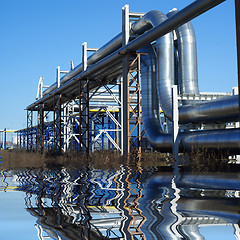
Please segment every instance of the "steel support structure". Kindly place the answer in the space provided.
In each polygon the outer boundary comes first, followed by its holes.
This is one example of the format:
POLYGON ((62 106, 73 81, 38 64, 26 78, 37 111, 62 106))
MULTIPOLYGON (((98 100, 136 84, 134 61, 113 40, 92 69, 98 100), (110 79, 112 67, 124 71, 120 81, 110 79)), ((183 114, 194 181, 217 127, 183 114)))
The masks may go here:
POLYGON ((33 111, 31 110, 27 110, 27 150, 32 150, 33 146, 33 111))
POLYGON ((179 119, 178 106, 178 87, 177 85, 173 85, 172 88, 172 124, 173 130, 172 128, 173 142, 173 147, 172 151, 173 157, 175 160, 178 160, 179 145, 178 140, 179 127, 178 124, 179 119))
POLYGON ((61 101, 62 95, 60 94, 58 95, 54 95, 54 151, 59 152, 63 151, 62 150, 62 128, 62 110, 61 101))
POLYGON ((88 79, 86 80, 80 80, 79 83, 79 148, 82 153, 89 154, 89 81, 88 79))
POLYGON ((74 101, 70 101, 62 105, 63 109, 63 148, 64 152, 65 152, 70 149, 71 145, 71 140, 73 136, 73 118, 71 117, 73 114, 73 109, 74 101))
POLYGON ((126 76, 123 76, 124 81, 123 88, 127 88, 123 90, 125 93, 123 97, 123 115, 124 113, 123 122, 123 138, 124 136, 123 143, 124 149, 123 153, 127 155, 133 153, 137 155, 137 157, 141 157, 141 101, 140 78, 141 67, 140 64, 140 57, 141 53, 134 53, 130 54, 126 53, 121 53, 125 55, 123 63, 124 72, 126 76), (136 101, 133 101, 134 96, 136 99, 136 101))
POLYGON ((128 53, 127 57, 127 61, 129 66, 128 70, 127 79, 127 85, 128 91, 127 90, 128 98, 127 96, 128 101, 127 104, 128 112, 127 110, 128 119, 127 123, 128 133, 128 138, 127 142, 128 146, 128 153, 133 153, 137 155, 137 157, 141 157, 141 105, 140 74, 141 70, 140 61, 140 53, 136 53, 135 55, 134 53, 134 59, 130 63, 130 56, 128 53), (137 101, 132 101, 135 96, 137 97, 137 101))
MULTIPOLYGON (((141 69, 140 64, 140 53, 131 53, 121 52, 125 55, 122 63, 123 75, 122 92, 121 97, 122 95, 121 103, 122 101, 121 116, 121 120, 122 128, 121 135, 122 149, 122 153, 128 155, 132 153, 136 154, 139 158, 141 155, 141 148, 140 144, 141 140, 141 109, 140 74, 141 69), (132 101, 135 96, 137 97, 137 101, 132 101)), ((130 18, 132 13, 129 12, 129 5, 125 5, 122 9, 122 45, 124 46, 129 43, 130 29, 130 18)), ((138 15, 134 16, 134 18, 138 15)))
POLYGON ((37 138, 37 145, 36 147, 38 151, 42 152, 44 149, 44 104, 39 104, 38 107, 38 121, 37 138))
MULTIPOLYGON (((121 89, 121 123, 122 127, 121 132, 121 142, 122 154, 126 154, 126 155, 130 153, 129 143, 128 140, 129 130, 128 125, 129 127, 128 117, 129 113, 128 102, 128 71, 129 67, 128 56, 124 56, 122 63, 123 79, 121 89)), ((129 14, 129 5, 125 5, 122 9, 122 45, 124 46, 128 44, 129 40, 130 31, 129 14)))

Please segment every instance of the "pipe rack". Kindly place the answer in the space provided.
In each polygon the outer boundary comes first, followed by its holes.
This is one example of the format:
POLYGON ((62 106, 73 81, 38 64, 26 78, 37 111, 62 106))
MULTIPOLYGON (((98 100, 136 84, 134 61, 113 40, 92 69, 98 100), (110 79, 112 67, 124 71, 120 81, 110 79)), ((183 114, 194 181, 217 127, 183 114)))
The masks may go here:
MULTIPOLYGON (((44 149, 44 114, 40 111, 53 111, 57 118, 54 136, 55 145, 60 152, 63 148, 61 127, 63 123, 61 106, 73 99, 79 106, 79 131, 75 136, 84 152, 88 153, 90 148, 89 143, 90 120, 89 106, 91 106, 89 94, 95 95, 100 88, 108 84, 112 84, 119 88, 118 97, 115 96, 115 106, 118 106, 120 112, 115 121, 118 127, 116 139, 122 139, 117 145, 122 153, 129 154, 135 146, 140 155, 142 130, 139 123, 141 111, 144 132, 152 147, 160 151, 169 152, 172 148, 172 134, 164 132, 161 122, 161 110, 167 119, 166 123, 172 122, 173 106, 171 87, 177 83, 180 95, 188 95, 201 96, 198 88, 196 42, 193 27, 189 21, 225 1, 223 0, 198 0, 179 11, 172 11, 166 15, 159 11, 154 10, 144 14, 130 14, 127 5, 123 9, 123 31, 99 49, 87 48, 86 43, 83 44, 83 62, 61 77, 58 73, 57 82, 44 91, 41 98, 32 103, 26 108, 28 112, 39 111, 39 121, 38 128, 40 149, 44 149), (131 84, 134 80, 128 77, 132 70, 141 73, 141 107, 139 99, 132 108, 128 101, 131 90, 131 84), (130 135, 135 131, 129 129, 130 120, 129 116, 138 115, 135 119, 133 125, 138 126, 138 133, 135 139, 130 135), (138 70, 133 56, 142 52, 140 63, 138 70), (129 17, 134 17, 135 21, 129 29, 129 17), (176 34, 177 49, 174 45, 173 30, 176 34), (91 56, 87 58, 87 51, 95 51, 91 56), (134 147, 130 148, 130 141, 137 143, 134 147), (57 96, 61 96, 61 101, 56 102, 57 96)), ((201 101, 195 102, 182 100, 178 108, 180 125, 191 126, 204 124, 225 125, 239 120, 239 95, 235 95, 208 101, 201 101)), ((217 150, 220 148, 225 151, 236 153, 240 153, 240 128, 215 130, 200 130, 197 126, 194 130, 190 126, 189 131, 180 129, 177 140, 180 150, 188 150, 202 148, 217 150)), ((33 137, 28 133, 27 146, 33 137)), ((135 93, 140 93, 140 87, 135 93)), ((137 80, 140 82, 140 73, 137 80)))

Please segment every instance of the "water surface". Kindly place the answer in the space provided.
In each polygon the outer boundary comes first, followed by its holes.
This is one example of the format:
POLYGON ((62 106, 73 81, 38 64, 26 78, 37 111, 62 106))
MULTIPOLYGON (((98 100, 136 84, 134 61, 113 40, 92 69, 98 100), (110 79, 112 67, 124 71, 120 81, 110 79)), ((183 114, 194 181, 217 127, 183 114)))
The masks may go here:
POLYGON ((133 169, 128 166, 121 165, 117 170, 105 170, 83 167, 77 170, 69 170, 65 169, 57 170, 9 170, 1 171, 0 186, 0 234, 2 240, 19 239, 117 239, 204 239, 240 239, 239 225, 240 221, 240 173, 218 173, 198 174, 171 172, 167 172, 155 167, 144 169, 137 167, 133 169))

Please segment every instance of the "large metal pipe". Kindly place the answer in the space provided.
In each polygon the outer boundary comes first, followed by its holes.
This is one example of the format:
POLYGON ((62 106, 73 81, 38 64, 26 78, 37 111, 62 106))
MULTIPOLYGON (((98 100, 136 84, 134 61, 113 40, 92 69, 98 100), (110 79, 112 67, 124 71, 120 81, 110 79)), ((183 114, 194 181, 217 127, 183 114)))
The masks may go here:
MULTIPOLYGON (((94 64, 98 61, 102 59, 113 52, 120 48, 122 44, 122 35, 121 33, 119 34, 95 52, 95 53, 88 57, 87 61, 87 65, 89 66, 94 64)), ((74 77, 78 74, 83 71, 83 65, 81 62, 79 65, 75 67, 75 68, 65 75, 60 79, 60 83, 61 85, 65 83, 74 77)), ((55 83, 43 92, 43 95, 45 95, 51 92, 57 88, 57 84, 55 83)))
MULTIPOLYGON (((153 147, 162 151, 171 151, 172 147, 172 136, 169 134, 164 134, 161 127, 159 119, 159 107, 156 92, 156 78, 161 89, 164 89, 163 93, 160 90, 159 97, 161 103, 161 94, 166 93, 166 89, 170 90, 173 82, 173 75, 168 73, 165 69, 172 71, 173 62, 168 60, 173 58, 173 52, 171 48, 169 51, 169 41, 173 40, 166 35, 157 40, 157 53, 155 53, 153 47, 149 45, 140 50, 148 53, 147 55, 143 55, 141 60, 142 92, 142 108, 144 131, 150 143, 153 147), (164 62, 165 65, 163 71, 159 62, 164 62), (155 68, 156 64, 158 65, 157 78, 155 68)), ((193 150, 200 148, 211 149, 218 149, 220 145, 222 150, 229 150, 235 153, 239 153, 240 145, 240 138, 239 129, 235 129, 231 130, 205 131, 199 131, 179 134, 179 145, 180 149, 193 150)), ((180 108, 181 120, 185 119, 198 122, 201 118, 201 121, 206 121, 206 117, 212 116, 211 120, 215 120, 213 118, 214 115, 217 122, 223 116, 226 109, 234 115, 237 111, 238 107, 237 96, 229 99, 231 100, 236 99, 231 104, 228 97, 220 101, 218 100, 206 103, 196 104, 196 106, 185 106, 180 108)), ((185 47, 182 52, 188 48, 186 62, 194 62, 195 59, 191 59, 191 51, 196 51, 195 48, 187 45, 193 43, 185 43, 183 37, 181 44, 186 46, 185 47), (190 60, 187 59, 190 55, 190 60)), ((186 86, 186 89, 190 92, 188 85, 197 81, 196 77, 191 81, 183 81, 186 86)), ((190 76, 195 75, 191 73, 191 67, 187 66, 180 66, 183 71, 188 70, 190 76)), ((162 14, 151 11, 149 15, 161 16, 159 21, 164 21, 162 14)), ((166 106, 169 113, 172 109, 172 105, 166 106)), ((169 103, 171 96, 169 92, 167 102, 169 103)), ((153 19, 155 18, 149 17, 147 19, 153 19)), ((182 61, 180 65, 184 65, 182 61)), ((197 86, 197 83, 192 85, 197 86)), ((196 54, 194 56, 196 59, 196 54)))
MULTIPOLYGON (((141 56, 141 75, 142 79, 141 83, 142 93, 142 120, 144 128, 145 133, 152 147, 159 150, 164 152, 168 152, 172 150, 172 135, 170 134, 163 133, 162 128, 160 124, 159 117, 159 106, 157 97, 156 92, 156 74, 154 70, 154 67, 156 63, 156 54, 152 46, 149 45, 140 50, 147 52, 149 54, 141 56)), ((203 148, 207 150, 220 149, 224 151, 229 151, 229 153, 240 153, 240 129, 224 129, 222 130, 216 130, 185 132, 179 134, 179 146, 180 150, 184 150, 184 149, 188 151, 195 150, 199 148, 203 148)), ((238 104, 236 103, 236 108, 238 108, 238 104)), ((193 108, 193 106, 189 106, 189 108, 193 108)), ((193 113, 193 110, 190 111, 193 113)))
MULTIPOLYGON (((81 64, 61 79, 63 85, 59 89, 51 90, 51 94, 60 92, 74 85, 75 80, 87 77, 97 73, 110 64, 117 62, 121 59, 119 52, 130 52, 135 51, 153 41, 157 39, 157 71, 159 90, 159 98, 165 115, 171 119, 171 94, 170 90, 173 83, 173 72, 174 72, 172 40, 168 33, 197 16, 218 4, 225 0, 200 0, 194 2, 168 19, 163 14, 158 11, 152 11, 147 14, 134 25, 132 29, 136 29, 135 34, 143 34, 125 46, 118 49, 121 37, 119 34, 113 42, 105 45, 103 53, 94 60, 88 62, 89 68, 82 72, 81 69, 81 64)), ((145 60, 145 70, 142 70, 143 93, 143 102, 144 104, 146 99, 146 105, 143 104, 143 118, 145 131, 153 147, 167 151, 171 150, 172 140, 171 135, 162 133, 158 115, 159 111, 156 90, 156 77, 155 69, 156 63, 154 59, 154 52, 151 47, 147 47, 150 58, 145 60), (158 128, 153 128, 154 125, 158 128)), ((210 103, 203 103, 197 106, 183 106, 180 110, 180 121, 187 122, 195 122, 204 121, 207 117, 207 121, 218 120, 223 117, 226 118, 223 120, 235 118, 235 103, 238 97, 237 96, 224 100, 217 100, 210 103), (214 114, 211 113, 214 109, 214 114), (218 114, 218 119, 215 118, 218 114)), ((239 129, 230 130, 226 130, 220 134, 218 131, 205 131, 189 133, 184 133, 180 134, 180 144, 182 148, 192 146, 192 140, 196 141, 195 145, 203 145, 207 148, 217 148, 220 146, 227 146, 234 150, 239 148, 239 129), (229 139, 225 135, 234 136, 229 139), (212 144, 207 145, 209 142, 212 144)), ((48 93, 41 101, 44 101, 52 96, 48 93)), ((28 107, 30 109, 40 101, 38 101, 28 107)))
POLYGON ((52 88, 51 95, 48 93, 41 99, 28 106, 27 109, 32 109, 40 103, 44 102, 49 99, 52 98, 52 94, 57 94, 63 91, 70 86, 75 85, 76 79, 85 78, 98 71, 101 69, 106 67, 113 62, 118 61, 122 57, 118 52, 129 52, 136 51, 142 47, 163 36, 167 33, 175 29, 183 24, 200 15, 210 9, 226 0, 199 0, 194 2, 180 11, 172 17, 160 24, 156 27, 152 29, 135 39, 125 46, 121 47, 121 48, 92 65, 88 64, 89 66, 87 70, 83 72, 78 71, 78 66, 73 70, 64 76, 68 81, 62 84, 59 89, 52 88))
MULTIPOLYGON (((153 87, 152 90, 157 87, 158 91, 159 100, 164 113, 166 113, 171 109, 172 103, 171 92, 171 88, 174 83, 174 53, 173 36, 171 32, 156 40, 156 56, 157 60, 151 68, 153 72, 151 75, 152 77, 157 73, 158 85, 153 87)), ((133 28, 137 26, 141 33, 148 28, 154 28, 168 19, 165 14, 159 11, 154 10, 149 12, 140 19, 133 27, 133 28)), ((152 59, 154 58, 152 53, 148 56, 152 59)), ((157 95, 154 95, 153 98, 157 98, 157 95)), ((142 83, 146 80, 143 78, 142 83)), ((142 90, 145 89, 143 85, 142 90)), ((148 71, 150 68, 148 65, 148 71)), ((154 77, 154 82, 156 79, 154 77)), ((139 51, 143 51, 142 49, 139 51)))
MULTIPOLYGON (((197 53, 195 33, 191 22, 187 22, 175 30, 177 37, 177 46, 178 56, 177 60, 178 62, 177 66, 178 78, 177 76, 179 87, 179 94, 192 94, 199 95, 198 79, 197 62, 197 53)), ((170 18, 178 12, 175 8, 166 15, 170 18)), ((190 101, 184 101, 183 104, 188 104, 190 101)))

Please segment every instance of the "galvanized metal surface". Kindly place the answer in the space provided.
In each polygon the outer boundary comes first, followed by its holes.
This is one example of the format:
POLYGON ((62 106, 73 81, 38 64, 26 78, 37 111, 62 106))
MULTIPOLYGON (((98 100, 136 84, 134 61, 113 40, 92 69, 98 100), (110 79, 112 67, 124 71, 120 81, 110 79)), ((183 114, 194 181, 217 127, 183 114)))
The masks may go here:
POLYGON ((52 85, 45 94, 46 94, 43 98, 35 102, 27 107, 27 109, 32 109, 36 107, 38 103, 49 101, 47 102, 52 102, 52 94, 60 92, 64 93, 64 92, 68 93, 69 91, 74 92, 74 86, 76 86, 76 79, 84 78, 89 77, 95 73, 104 69, 112 67, 114 63, 121 61, 122 56, 117 53, 122 52, 129 52, 136 51, 151 42, 163 36, 167 33, 172 31, 183 24, 198 16, 217 5, 225 0, 199 0, 194 2, 180 11, 172 17, 168 19, 153 29, 150 30, 119 49, 119 43, 121 46, 122 39, 121 34, 117 35, 116 37, 99 49, 96 53, 88 58, 94 59, 92 62, 88 59, 88 63, 89 67, 86 71, 82 72, 82 64, 80 64, 74 69, 64 76, 61 80, 62 86, 56 90, 56 86, 52 85), (51 95, 49 94, 51 91, 51 95))
MULTIPOLYGON (((70 93, 74 94, 74 88, 77 80, 91 77, 90 89, 105 84, 105 81, 111 81, 122 74, 121 63, 122 56, 118 52, 129 52, 136 51, 157 39, 156 50, 156 54, 150 45, 140 50, 141 51, 146 50, 148 54, 147 58, 143 57, 142 74, 143 121, 146 134, 152 146, 167 151, 172 148, 172 139, 170 135, 163 135, 159 119, 159 107, 157 106, 159 102, 165 115, 170 119, 172 118, 172 109, 171 88, 174 83, 174 52, 173 39, 171 31, 176 29, 178 38, 179 47, 179 80, 181 93, 198 94, 196 52, 195 39, 192 27, 188 21, 224 1, 225 0, 199 0, 194 2, 182 10, 168 18, 159 11, 152 11, 143 16, 140 20, 133 25, 131 33, 142 35, 129 42, 125 40, 126 46, 120 47, 122 40, 121 34, 116 37, 101 48, 87 60, 89 66, 86 70, 81 64, 64 76, 61 80, 61 86, 57 89, 53 86, 45 92, 45 96, 26 108, 31 110, 40 103, 46 102, 51 103, 52 94, 63 93, 70 93), (158 97, 155 90, 158 89, 158 97)), ((236 120, 239 113, 238 106, 238 96, 234 96, 225 99, 191 105, 183 106, 179 108, 179 119, 180 123, 223 122, 236 120)), ((195 145, 210 148, 218 148, 227 144, 233 151, 238 148, 240 139, 239 130, 225 131, 226 137, 223 132, 214 131, 187 133, 181 133, 180 142, 186 149, 194 138, 195 145)))

